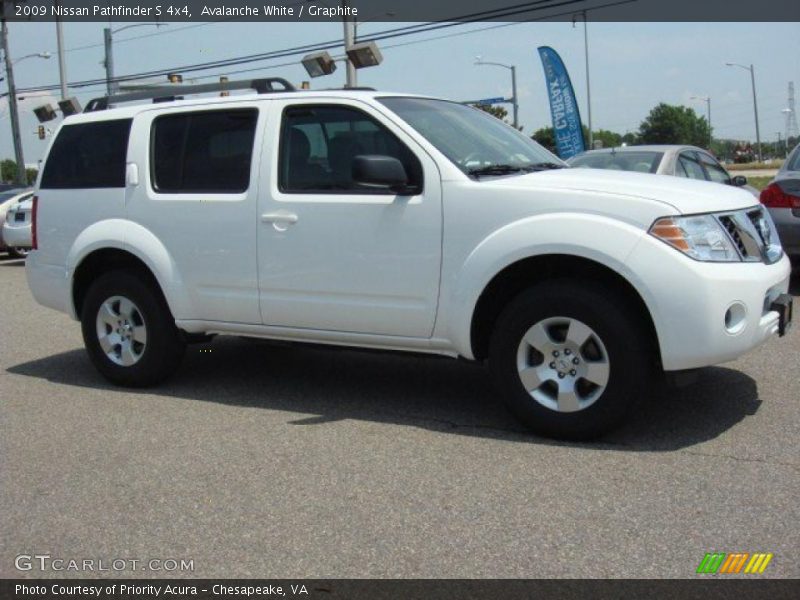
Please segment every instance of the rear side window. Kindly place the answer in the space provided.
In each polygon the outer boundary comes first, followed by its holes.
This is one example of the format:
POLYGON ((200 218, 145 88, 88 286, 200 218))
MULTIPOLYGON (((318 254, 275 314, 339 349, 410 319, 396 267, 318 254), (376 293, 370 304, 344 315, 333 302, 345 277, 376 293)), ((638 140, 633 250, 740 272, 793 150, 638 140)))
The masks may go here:
POLYGON ((151 175, 153 188, 160 193, 238 193, 246 191, 249 186, 255 129, 258 113, 257 109, 237 109, 229 110, 173 114, 160 117, 154 121, 151 134, 151 175))
POLYGON ((49 154, 42 176, 41 189, 110 188, 125 187, 125 168, 128 142, 131 124, 131 119, 123 119, 62 126, 49 154))

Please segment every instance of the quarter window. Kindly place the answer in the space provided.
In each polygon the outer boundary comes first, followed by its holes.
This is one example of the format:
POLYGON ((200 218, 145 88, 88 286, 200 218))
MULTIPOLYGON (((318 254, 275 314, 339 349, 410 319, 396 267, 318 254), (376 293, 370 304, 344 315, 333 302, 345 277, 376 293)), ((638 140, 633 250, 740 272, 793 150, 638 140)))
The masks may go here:
POLYGON ((405 168, 410 184, 422 191, 422 168, 420 162, 407 146, 383 126, 361 111, 341 106, 298 106, 288 108, 284 114, 281 133, 279 186, 283 192, 362 193, 381 193, 372 189, 360 187, 352 178, 352 162, 357 155, 382 155, 397 158, 405 168))
POLYGON ((683 152, 679 156, 677 169, 677 174, 684 177, 700 180, 706 180, 706 177, 702 167, 694 153, 683 152))
POLYGON ((249 188, 253 148, 258 110, 244 109, 173 114, 159 117, 154 122, 152 128, 151 176, 153 188, 160 193, 241 193, 249 188))
POLYGON ((128 142, 131 123, 131 119, 123 119, 62 126, 49 154, 42 176, 41 189, 61 189, 120 188, 125 186, 125 169, 128 142))

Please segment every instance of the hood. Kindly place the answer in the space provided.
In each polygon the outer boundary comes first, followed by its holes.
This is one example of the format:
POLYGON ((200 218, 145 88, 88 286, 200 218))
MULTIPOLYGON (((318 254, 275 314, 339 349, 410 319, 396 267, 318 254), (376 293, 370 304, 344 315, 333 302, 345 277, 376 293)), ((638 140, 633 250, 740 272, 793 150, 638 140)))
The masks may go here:
POLYGON ((549 189, 565 191, 608 194, 618 196, 659 202, 669 206, 679 213, 686 214, 729 211, 750 207, 758 203, 752 194, 742 189, 716 183, 693 180, 673 176, 646 174, 611 170, 580 168, 565 168, 514 176, 497 178, 493 183, 502 187, 549 189))

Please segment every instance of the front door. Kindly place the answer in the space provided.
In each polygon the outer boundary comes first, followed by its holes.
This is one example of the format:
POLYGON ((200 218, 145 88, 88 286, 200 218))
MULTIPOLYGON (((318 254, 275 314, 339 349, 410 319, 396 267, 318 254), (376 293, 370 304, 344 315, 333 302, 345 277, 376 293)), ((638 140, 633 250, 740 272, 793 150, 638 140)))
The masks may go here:
POLYGON ((442 214, 440 175, 434 162, 408 135, 368 105, 357 102, 276 101, 267 128, 259 196, 258 261, 261 315, 264 324, 271 326, 410 337, 431 337, 436 313, 441 261, 442 214), (404 196, 385 190, 368 189, 353 182, 351 167, 355 155, 390 155, 401 160, 416 191, 404 196))

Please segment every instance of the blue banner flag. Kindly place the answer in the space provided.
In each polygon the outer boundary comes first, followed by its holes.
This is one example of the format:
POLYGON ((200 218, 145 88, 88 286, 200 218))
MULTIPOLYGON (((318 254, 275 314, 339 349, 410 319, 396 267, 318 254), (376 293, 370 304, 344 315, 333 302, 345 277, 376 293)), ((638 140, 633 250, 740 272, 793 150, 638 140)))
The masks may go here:
POLYGON ((557 152, 560 158, 567 159, 584 151, 585 147, 579 110, 569 75, 558 53, 547 45, 538 48, 545 74, 557 152))

